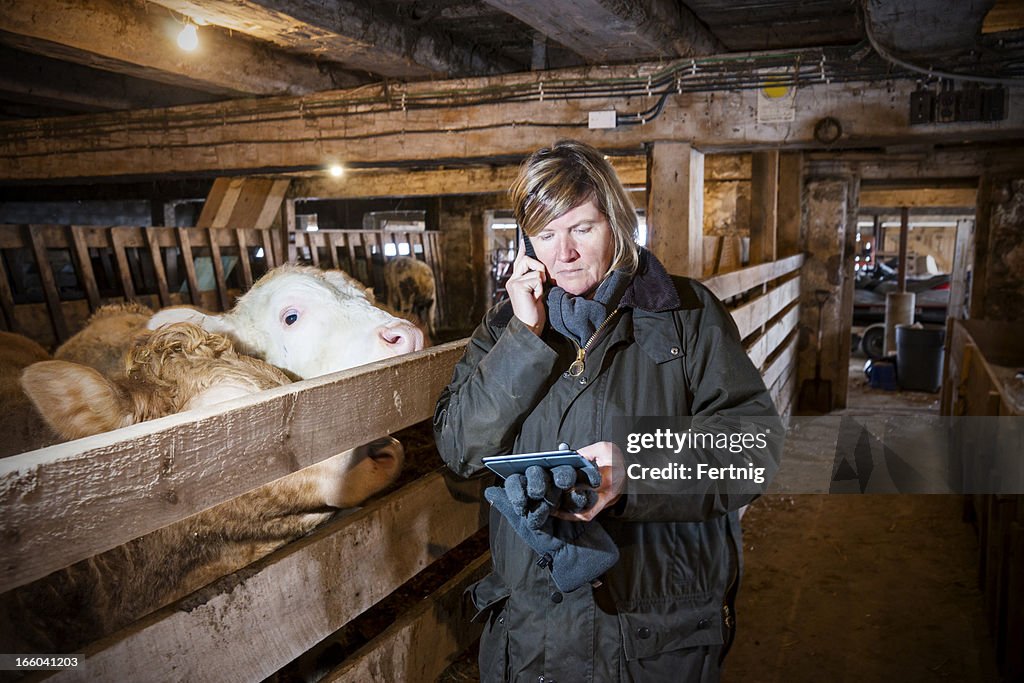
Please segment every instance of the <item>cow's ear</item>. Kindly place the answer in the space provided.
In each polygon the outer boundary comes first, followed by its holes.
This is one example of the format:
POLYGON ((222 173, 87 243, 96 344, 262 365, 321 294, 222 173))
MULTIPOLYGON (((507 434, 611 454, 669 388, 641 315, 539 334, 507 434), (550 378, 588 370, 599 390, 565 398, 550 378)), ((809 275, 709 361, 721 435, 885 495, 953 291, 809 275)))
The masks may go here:
POLYGON ((39 413, 53 430, 64 439, 73 439, 109 431, 135 422, 131 409, 131 402, 125 393, 115 384, 91 367, 64 361, 44 361, 28 366, 21 375, 21 385, 39 413))
POLYGON ((162 309, 153 315, 147 323, 147 329, 154 330, 162 326, 182 322, 189 322, 197 325, 209 332, 228 334, 233 331, 233 327, 220 315, 205 312, 197 308, 182 305, 162 309))

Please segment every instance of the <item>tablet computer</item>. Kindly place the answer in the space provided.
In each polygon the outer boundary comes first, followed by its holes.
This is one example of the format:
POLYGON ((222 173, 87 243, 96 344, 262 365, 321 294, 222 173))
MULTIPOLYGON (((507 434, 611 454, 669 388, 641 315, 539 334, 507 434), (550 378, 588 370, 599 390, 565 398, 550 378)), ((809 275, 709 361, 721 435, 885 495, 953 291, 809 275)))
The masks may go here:
POLYGON ((597 467, 594 462, 587 459, 574 450, 557 450, 551 451, 501 456, 485 457, 481 460, 484 465, 503 478, 515 473, 524 473, 529 466, 537 465, 549 469, 562 465, 570 465, 575 468, 597 471, 597 467))

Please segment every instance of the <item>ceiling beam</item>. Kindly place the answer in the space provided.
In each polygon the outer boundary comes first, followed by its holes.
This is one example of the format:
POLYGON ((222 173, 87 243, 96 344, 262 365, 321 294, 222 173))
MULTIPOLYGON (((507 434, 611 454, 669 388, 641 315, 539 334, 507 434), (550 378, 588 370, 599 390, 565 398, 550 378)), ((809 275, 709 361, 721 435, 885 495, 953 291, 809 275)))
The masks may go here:
POLYGON ((724 52, 721 44, 684 4, 667 0, 567 0, 560 2, 545 0, 484 0, 487 4, 515 17, 594 63, 630 62, 647 59, 702 56, 724 52))
POLYGON ((119 74, 10 49, 0 45, 0 97, 26 103, 34 103, 74 112, 90 112, 191 104, 211 101, 216 97, 204 92, 160 84, 119 74))
POLYGON ((328 3, 309 0, 152 0, 158 4, 180 13, 260 39, 299 53, 314 54, 321 60, 345 63, 347 69, 360 70, 395 78, 416 78, 498 73, 516 70, 519 65, 486 57, 469 46, 456 45, 446 36, 426 26, 412 28, 383 19, 381 11, 368 9, 365 5, 343 0, 328 3))
POLYGON ((660 115, 644 124, 608 129, 588 129, 588 111, 614 109, 649 109, 658 97, 559 99, 538 88, 546 76, 620 79, 659 67, 597 68, 418 83, 364 87, 357 90, 319 93, 300 98, 269 98, 28 122, 11 121, 0 124, 0 178, 15 180, 89 177, 224 174, 310 170, 338 160, 353 166, 411 162, 439 166, 455 160, 516 159, 561 137, 576 137, 608 151, 639 154, 646 143, 658 140, 688 141, 707 152, 821 148, 814 138, 815 125, 827 115, 840 119, 844 134, 830 149, 875 147, 912 142, 940 143, 1024 138, 1024 88, 1007 87, 1009 119, 997 122, 964 122, 909 125, 907 111, 915 80, 893 80, 883 83, 819 83, 796 90, 792 121, 764 123, 757 120, 757 90, 687 93, 669 96, 660 115), (537 83, 539 96, 528 101, 471 103, 468 93, 504 91, 537 83), (402 109, 403 93, 411 100, 429 94, 436 100, 430 108, 402 109))
POLYGON ((200 47, 193 53, 182 52, 174 41, 183 24, 165 8, 105 0, 90 0, 89 4, 67 0, 0 0, 0 41, 43 55, 171 84, 227 95, 250 94, 299 94, 359 84, 360 80, 348 74, 326 71, 311 61, 275 52, 271 49, 211 27, 200 29, 200 47))

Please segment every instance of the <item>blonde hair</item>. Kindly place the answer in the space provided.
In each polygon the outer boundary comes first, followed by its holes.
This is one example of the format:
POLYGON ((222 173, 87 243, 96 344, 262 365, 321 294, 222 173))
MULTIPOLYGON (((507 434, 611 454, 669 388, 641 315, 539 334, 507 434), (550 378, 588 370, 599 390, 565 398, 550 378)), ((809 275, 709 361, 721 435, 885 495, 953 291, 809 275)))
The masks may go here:
POLYGON ((537 236, 543 228, 569 211, 592 199, 608 220, 614 243, 614 254, 607 274, 619 269, 624 269, 631 274, 635 272, 639 261, 639 249, 636 243, 637 221, 635 209, 613 167, 598 150, 584 143, 573 140, 562 140, 549 147, 537 150, 524 161, 509 191, 517 223, 527 236, 537 236))

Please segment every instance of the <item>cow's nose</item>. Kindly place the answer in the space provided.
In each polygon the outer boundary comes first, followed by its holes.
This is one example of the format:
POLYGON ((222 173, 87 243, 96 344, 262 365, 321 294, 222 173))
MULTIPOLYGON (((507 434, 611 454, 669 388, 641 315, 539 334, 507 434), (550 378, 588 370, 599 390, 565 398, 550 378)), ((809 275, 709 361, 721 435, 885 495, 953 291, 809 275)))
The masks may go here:
POLYGON ((423 333, 416 327, 408 322, 402 321, 378 327, 378 336, 395 355, 417 351, 424 349, 424 340, 423 333))

